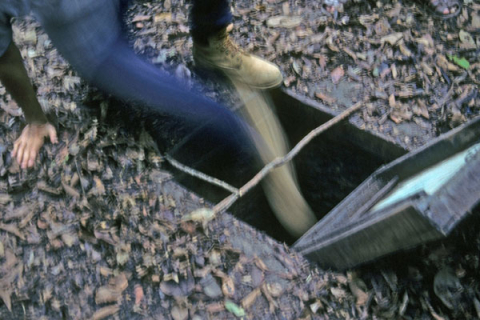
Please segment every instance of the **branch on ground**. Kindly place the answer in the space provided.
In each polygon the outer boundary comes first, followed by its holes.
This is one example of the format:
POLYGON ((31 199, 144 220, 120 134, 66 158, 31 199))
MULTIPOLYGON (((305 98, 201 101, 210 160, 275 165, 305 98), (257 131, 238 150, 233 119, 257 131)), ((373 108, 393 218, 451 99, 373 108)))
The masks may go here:
POLYGON ((236 188, 223 181, 205 174, 180 163, 168 155, 165 155, 165 159, 173 166, 179 170, 192 176, 220 187, 233 193, 227 197, 216 205, 212 210, 216 213, 224 212, 229 208, 240 198, 253 188, 274 169, 283 165, 292 160, 311 140, 340 122, 344 120, 357 111, 362 108, 365 103, 370 99, 367 97, 363 100, 358 102, 335 117, 308 133, 301 141, 297 143, 293 149, 283 157, 276 158, 265 166, 249 181, 239 189, 236 188))

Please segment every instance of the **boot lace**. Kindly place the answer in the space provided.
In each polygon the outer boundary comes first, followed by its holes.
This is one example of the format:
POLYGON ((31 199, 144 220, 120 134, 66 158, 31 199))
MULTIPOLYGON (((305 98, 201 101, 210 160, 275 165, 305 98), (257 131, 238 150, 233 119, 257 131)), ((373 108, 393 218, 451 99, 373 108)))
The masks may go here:
POLYGON ((229 36, 225 36, 225 38, 220 43, 220 50, 233 59, 234 59, 238 62, 241 62, 241 57, 239 56, 243 53, 241 49, 231 40, 229 36))

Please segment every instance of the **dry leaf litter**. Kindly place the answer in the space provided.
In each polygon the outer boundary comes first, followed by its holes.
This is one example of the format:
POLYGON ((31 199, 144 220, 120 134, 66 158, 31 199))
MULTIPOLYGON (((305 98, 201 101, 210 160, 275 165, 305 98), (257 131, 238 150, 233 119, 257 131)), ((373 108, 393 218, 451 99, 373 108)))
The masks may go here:
MULTIPOLYGON (((28 18, 15 20, 15 36, 42 105, 55 115, 60 141, 58 145, 46 145, 34 170, 23 172, 8 154, 22 123, 21 111, 0 86, 0 186, 0 319, 237 319, 480 319, 479 256, 478 222, 470 223, 451 239, 348 272, 325 271, 309 264, 289 249, 227 214, 217 217, 211 217, 203 200, 176 184, 146 133, 132 134, 118 127, 105 124, 103 119, 110 100, 100 96, 100 112, 93 112, 80 104, 91 91, 60 56, 36 22, 28 18)), ((462 123, 478 114, 477 86, 479 79, 478 48, 479 2, 466 1, 461 13, 455 20, 444 22, 434 20, 413 2, 394 1, 346 3, 344 11, 335 17, 328 14, 317 1, 236 1, 234 37, 244 48, 279 64, 285 75, 285 86, 320 102, 335 110, 342 110, 366 94, 375 98, 353 121, 360 127, 384 133, 409 148, 415 148, 443 131, 462 123)), ((185 1, 166 0, 159 2, 138 2, 133 5, 128 18, 133 48, 159 66, 188 81, 198 78, 193 67, 185 1)), ((227 94, 232 90, 202 79, 207 88, 205 94, 233 105, 236 98, 227 94)))

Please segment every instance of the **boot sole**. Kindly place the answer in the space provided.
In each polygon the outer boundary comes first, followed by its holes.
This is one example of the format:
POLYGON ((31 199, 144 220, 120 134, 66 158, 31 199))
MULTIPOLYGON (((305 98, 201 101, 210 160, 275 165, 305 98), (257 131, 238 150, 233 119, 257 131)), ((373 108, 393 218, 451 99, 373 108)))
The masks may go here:
POLYGON ((207 79, 213 77, 211 76, 218 77, 223 80, 230 80, 233 78, 249 86, 254 89, 261 90, 265 90, 274 89, 280 87, 283 81, 283 77, 281 77, 270 84, 262 86, 253 85, 245 81, 238 77, 230 76, 224 71, 220 68, 216 67, 216 66, 203 63, 199 63, 195 60, 195 71, 198 75, 204 79, 207 79))

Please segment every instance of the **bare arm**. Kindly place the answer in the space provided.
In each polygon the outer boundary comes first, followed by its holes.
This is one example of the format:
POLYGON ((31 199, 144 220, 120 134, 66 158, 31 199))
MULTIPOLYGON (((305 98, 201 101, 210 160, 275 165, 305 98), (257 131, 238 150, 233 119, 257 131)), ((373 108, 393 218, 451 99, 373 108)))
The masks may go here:
POLYGON ((43 124, 47 123, 47 119, 36 97, 36 95, 26 71, 24 67, 22 58, 18 49, 12 41, 5 53, 0 58, 0 80, 14 99, 24 112, 27 123, 43 124))
POLYGON ((0 80, 10 94, 24 112, 27 124, 22 133, 15 143, 12 154, 23 168, 32 167, 35 159, 42 145, 45 137, 50 137, 51 142, 56 143, 57 141, 55 128, 49 123, 39 103, 27 73, 24 67, 22 58, 18 49, 12 41, 4 54, 0 58, 0 80))

